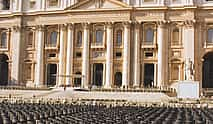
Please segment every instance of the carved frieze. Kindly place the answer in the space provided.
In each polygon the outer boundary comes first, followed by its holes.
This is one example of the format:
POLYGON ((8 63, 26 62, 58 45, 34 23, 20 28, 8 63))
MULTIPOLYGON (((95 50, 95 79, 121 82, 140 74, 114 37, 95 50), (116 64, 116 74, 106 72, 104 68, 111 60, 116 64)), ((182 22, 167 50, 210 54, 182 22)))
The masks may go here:
POLYGON ((141 21, 156 21, 157 20, 158 21, 166 19, 165 18, 165 13, 161 11, 147 11, 143 12, 135 12, 135 20, 140 22, 141 21))

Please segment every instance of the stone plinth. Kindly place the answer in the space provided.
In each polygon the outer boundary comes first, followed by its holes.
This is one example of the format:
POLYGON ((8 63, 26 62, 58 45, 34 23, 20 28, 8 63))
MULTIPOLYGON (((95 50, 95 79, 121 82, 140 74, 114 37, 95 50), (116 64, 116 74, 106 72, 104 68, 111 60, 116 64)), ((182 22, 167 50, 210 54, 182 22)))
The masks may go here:
POLYGON ((195 81, 181 81, 178 83, 177 92, 178 95, 177 96, 178 98, 182 98, 187 99, 185 98, 192 99, 198 99, 199 97, 199 82, 195 81))

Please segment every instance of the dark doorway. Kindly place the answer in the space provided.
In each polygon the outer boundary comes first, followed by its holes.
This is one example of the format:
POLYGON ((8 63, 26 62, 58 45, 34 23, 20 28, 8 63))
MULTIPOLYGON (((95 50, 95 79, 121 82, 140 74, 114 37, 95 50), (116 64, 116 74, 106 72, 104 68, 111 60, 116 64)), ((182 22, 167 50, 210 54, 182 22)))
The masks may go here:
POLYGON ((202 71, 203 72, 202 75, 203 73, 202 78, 203 76, 202 81, 202 88, 213 88, 213 54, 212 52, 207 54, 204 56, 203 68, 202 71))
POLYGON ((47 67, 47 86, 55 86, 56 85, 56 81, 57 69, 57 65, 55 64, 48 64, 47 67))
POLYGON ((3 86, 8 85, 8 56, 4 54, 0 54, 0 85, 3 86))
POLYGON ((97 63, 93 65, 93 85, 101 87, 99 86, 102 86, 103 82, 103 64, 99 63, 97 63))
POLYGON ((144 67, 144 87, 152 87, 154 83, 153 84, 154 80, 154 64, 145 64, 144 67))
POLYGON ((121 87, 122 83, 122 73, 120 72, 116 72, 115 75, 114 79, 114 83, 116 87, 121 87))
POLYGON ((81 76, 82 76, 81 72, 76 72, 75 74, 74 83, 74 87, 81 87, 81 76))

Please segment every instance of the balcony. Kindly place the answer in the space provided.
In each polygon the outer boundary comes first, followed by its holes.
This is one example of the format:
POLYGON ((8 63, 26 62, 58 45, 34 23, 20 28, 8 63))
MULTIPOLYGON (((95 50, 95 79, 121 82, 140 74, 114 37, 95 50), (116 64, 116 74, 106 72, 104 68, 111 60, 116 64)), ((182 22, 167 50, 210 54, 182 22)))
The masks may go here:
POLYGON ((213 48, 213 42, 211 41, 208 41, 204 42, 204 48, 213 48))
POLYGON ((105 48, 104 43, 102 42, 95 42, 91 43, 91 48, 105 48))
POLYGON ((144 41, 143 43, 142 41, 142 46, 140 47, 145 48, 157 48, 157 43, 155 42, 148 41, 144 41))
POLYGON ((7 45, 0 45, 0 50, 4 50, 2 51, 7 50, 8 50, 8 49, 7 45))
POLYGON ((45 49, 57 49, 57 44, 45 44, 45 49))

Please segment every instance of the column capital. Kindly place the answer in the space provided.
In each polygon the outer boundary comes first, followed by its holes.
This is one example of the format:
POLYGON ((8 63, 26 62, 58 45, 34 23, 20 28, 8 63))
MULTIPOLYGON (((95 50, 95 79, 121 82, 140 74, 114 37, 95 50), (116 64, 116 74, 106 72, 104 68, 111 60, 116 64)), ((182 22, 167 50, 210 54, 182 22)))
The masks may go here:
POLYGON ((183 23, 184 28, 185 27, 189 27, 188 28, 194 27, 194 26, 196 22, 196 20, 185 20, 183 23))
POLYGON ((132 24, 132 21, 127 21, 122 23, 124 27, 130 28, 130 24, 132 24))
POLYGON ((38 25, 37 24, 36 29, 40 31, 44 31, 45 29, 45 25, 38 25))
POLYGON ((65 30, 67 29, 67 24, 61 24, 59 25, 60 29, 65 30))
POLYGON ((107 28, 113 28, 114 22, 106 22, 105 25, 107 28))
POLYGON ((19 26, 13 26, 12 29, 13 31, 17 32, 21 31, 21 28, 23 27, 19 26))
POLYGON ((159 27, 161 27, 162 28, 166 26, 166 24, 170 23, 169 22, 165 20, 161 20, 163 21, 157 21, 158 28, 159 27))
POLYGON ((88 22, 84 23, 82 23, 83 28, 85 29, 89 29, 90 25, 90 23, 88 22))
POLYGON ((67 25, 69 30, 70 28, 71 30, 74 29, 74 25, 76 24, 73 23, 68 23, 67 25))

